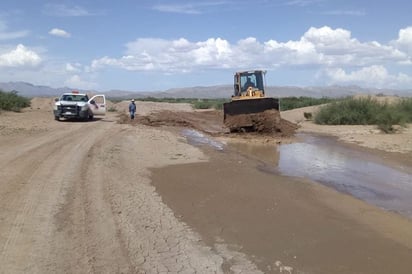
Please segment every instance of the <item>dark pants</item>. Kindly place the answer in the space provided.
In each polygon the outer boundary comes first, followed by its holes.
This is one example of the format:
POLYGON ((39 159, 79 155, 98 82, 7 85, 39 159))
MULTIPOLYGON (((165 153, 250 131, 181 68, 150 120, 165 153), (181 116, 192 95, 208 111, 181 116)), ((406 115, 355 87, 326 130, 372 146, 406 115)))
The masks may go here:
POLYGON ((130 118, 133 119, 134 119, 135 115, 135 113, 136 112, 132 111, 130 113, 130 118))

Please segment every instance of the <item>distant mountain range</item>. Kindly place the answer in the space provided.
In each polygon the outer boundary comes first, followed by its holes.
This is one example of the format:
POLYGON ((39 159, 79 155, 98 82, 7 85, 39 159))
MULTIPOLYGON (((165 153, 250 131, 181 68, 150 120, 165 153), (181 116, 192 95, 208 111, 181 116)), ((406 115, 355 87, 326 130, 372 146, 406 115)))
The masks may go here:
MULTIPOLYGON (((383 89, 369 88, 363 88, 356 86, 334 86, 312 87, 278 86, 269 86, 266 90, 267 97, 276 97, 303 96, 319 98, 320 97, 338 97, 349 96, 357 94, 373 94, 395 95, 403 97, 412 97, 412 89, 406 90, 383 89)), ((219 98, 230 98, 233 93, 233 85, 218 85, 216 86, 194 87, 178 88, 170 89, 163 91, 152 91, 154 92, 140 91, 112 90, 103 92, 91 90, 78 90, 81 92, 96 94, 104 94, 109 98, 116 98, 120 99, 152 97, 159 98, 200 98, 204 99, 219 98)), ((0 90, 5 91, 17 91, 19 95, 27 97, 51 97, 58 96, 65 92, 70 92, 75 89, 66 87, 58 88, 54 88, 46 86, 39 86, 24 82, 10 82, 6 83, 0 83, 0 90)))

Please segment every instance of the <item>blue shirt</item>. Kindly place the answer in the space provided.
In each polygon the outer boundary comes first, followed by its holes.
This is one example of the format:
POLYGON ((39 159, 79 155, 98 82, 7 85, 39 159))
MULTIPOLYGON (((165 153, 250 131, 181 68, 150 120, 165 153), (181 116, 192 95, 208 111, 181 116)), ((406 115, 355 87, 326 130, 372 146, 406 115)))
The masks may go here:
POLYGON ((135 112, 136 110, 136 106, 134 102, 131 102, 129 105, 129 112, 135 112))

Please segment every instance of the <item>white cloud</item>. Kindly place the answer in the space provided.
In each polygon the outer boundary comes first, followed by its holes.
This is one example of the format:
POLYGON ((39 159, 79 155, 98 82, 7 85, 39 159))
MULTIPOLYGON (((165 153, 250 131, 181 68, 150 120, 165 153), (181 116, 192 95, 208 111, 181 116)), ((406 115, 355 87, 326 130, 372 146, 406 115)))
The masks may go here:
POLYGON ((357 67, 380 65, 387 63, 407 62, 410 56, 391 45, 383 45, 375 41, 367 42, 361 42, 351 36, 351 31, 339 28, 335 29, 325 26, 320 28, 310 28, 300 39, 295 41, 279 42, 275 40, 270 40, 262 43, 252 37, 240 40, 235 45, 221 38, 210 38, 204 41, 192 42, 185 39, 171 40, 144 38, 126 44, 126 55, 119 58, 105 57, 92 61, 91 69, 100 69, 106 66, 112 66, 129 70, 158 70, 168 72, 184 72, 198 69, 215 68, 263 67, 270 68, 282 66, 293 67, 299 66, 324 67, 340 67, 344 66, 357 67))
MULTIPOLYGON (((412 54, 412 26, 409 26, 409 27, 402 29, 399 31, 398 38, 396 41, 392 41, 392 44, 400 50, 408 53, 410 58, 412 54)), ((409 60, 411 61, 411 57, 409 60)))
POLYGON ((25 30, 17 31, 11 31, 13 32, 8 31, 8 27, 6 23, 0 20, 0 40, 9 40, 21 38, 26 37, 29 33, 29 32, 25 30))
POLYGON ((159 5, 155 5, 153 8, 153 9, 161 12, 172 13, 191 14, 198 14, 201 12, 200 11, 190 4, 181 5, 173 4, 161 4, 159 5))
POLYGON ((42 60, 40 56, 35 52, 26 48, 24 45, 20 44, 16 46, 16 48, 8 52, 1 54, 0 55, 0 67, 31 67, 36 66, 40 64, 42 60))
POLYGON ((64 69, 62 76, 65 78, 64 82, 65 86, 81 89, 94 89, 98 87, 98 84, 94 81, 95 77, 95 74, 79 63, 66 63, 64 69))
POLYGON ((50 30, 49 33, 51 35, 60 37, 67 38, 71 37, 71 34, 64 30, 56 28, 54 28, 50 30))
POLYGON ((232 51, 228 41, 218 38, 217 39, 211 38, 205 41, 192 43, 185 39, 172 40, 156 39, 149 39, 139 39, 126 45, 127 47, 126 55, 118 59, 105 57, 93 61, 91 67, 96 70, 105 66, 110 66, 119 67, 128 70, 158 70, 166 72, 186 72, 198 67, 226 67, 226 64, 231 62, 232 51))
POLYGON ((232 3, 227 1, 223 1, 219 0, 221 1, 213 1, 199 2, 201 1, 191 3, 179 4, 174 3, 162 4, 154 5, 151 9, 161 12, 169 13, 190 14, 200 14, 204 12, 206 8, 213 7, 218 7, 224 5, 232 5, 232 3))
POLYGON ((77 73, 82 71, 82 65, 78 63, 66 63, 65 70, 70 73, 77 73))
POLYGON ((82 79, 82 78, 80 75, 76 74, 71 76, 64 82, 66 86, 74 88, 83 89, 93 89, 97 87, 97 85, 95 82, 82 79))
POLYGON ((288 0, 284 3, 287 5, 294 6, 304 7, 313 5, 325 1, 323 0, 288 0))
POLYGON ((364 16, 367 14, 363 11, 357 10, 332 10, 328 11, 322 12, 319 14, 329 15, 331 15, 336 16, 334 15, 343 16, 364 16))
POLYGON ((72 6, 70 7, 63 4, 50 4, 52 3, 44 5, 43 10, 44 13, 51 16, 68 17, 69 17, 90 16, 95 14, 91 13, 84 8, 80 6, 72 6))
MULTIPOLYGON (((41 70, 48 68, 48 71, 32 73, 32 79, 37 80, 41 77, 56 82, 65 84, 72 87, 89 89, 97 86, 96 81, 99 71, 114 68, 119 70, 136 71, 153 71, 171 75, 175 74, 218 69, 227 69, 234 70, 255 68, 274 69, 281 70, 285 67, 288 71, 299 70, 312 73, 314 77, 319 73, 325 78, 321 80, 339 84, 354 84, 362 86, 412 88, 412 83, 410 71, 412 51, 412 27, 401 29, 397 38, 386 44, 382 44, 375 41, 361 41, 355 38, 349 30, 325 26, 320 28, 310 27, 299 39, 287 41, 268 40, 262 42, 253 37, 247 37, 233 43, 222 38, 211 38, 200 41, 192 41, 182 38, 171 40, 151 38, 141 38, 126 44, 124 54, 120 56, 106 56, 91 61, 88 66, 73 62, 67 62, 63 63, 40 58, 39 49, 30 49, 21 44, 13 48, 0 44, 0 66, 6 72, 13 68, 17 71, 21 68, 32 67, 42 63, 41 70)), ((56 29, 54 35, 68 33, 63 30, 56 29)), ((5 28, 0 25, 0 35, 5 28)))
POLYGON ((375 65, 373 66, 365 67, 355 71, 347 72, 343 68, 328 69, 325 73, 330 79, 333 84, 342 84, 346 85, 351 84, 380 88, 384 87, 399 88, 412 85, 412 76, 407 75, 403 73, 400 73, 396 75, 390 74, 386 68, 382 66, 375 65))

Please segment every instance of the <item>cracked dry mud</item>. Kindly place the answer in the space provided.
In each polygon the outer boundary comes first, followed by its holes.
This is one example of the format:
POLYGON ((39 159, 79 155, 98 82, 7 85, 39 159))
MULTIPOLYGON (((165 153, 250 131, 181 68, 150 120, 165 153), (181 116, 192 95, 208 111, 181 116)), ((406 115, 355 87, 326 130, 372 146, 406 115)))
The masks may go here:
MULTIPOLYGON (((179 135, 160 127, 145 126, 138 121, 134 124, 119 124, 117 113, 108 113, 105 118, 90 122, 54 121, 51 111, 52 99, 34 99, 32 108, 21 113, 0 113, 0 273, 281 273, 345 273, 348 269, 364 273, 408 273, 412 266, 408 259, 412 246, 411 222, 385 213, 326 189, 283 179, 273 185, 273 178, 245 166, 236 178, 252 176, 250 183, 239 185, 232 179, 238 167, 230 164, 244 165, 244 158, 220 158, 190 145, 179 135), (356 248, 355 254, 349 246, 339 249, 333 246, 336 242, 344 244, 350 241, 356 248), (164 185, 157 190, 151 180, 155 169, 160 170, 155 179, 164 185), (275 196, 282 210, 267 211, 275 196), (194 217, 193 205, 197 202, 196 197, 201 197, 203 202, 194 217), (181 185, 179 176, 186 172, 191 177, 181 185), (206 183, 213 175, 222 176, 217 180, 206 183), (257 189, 253 177, 262 180, 257 189), (243 200, 253 194, 259 199, 243 200), (205 182, 199 193, 198 182, 205 182), (312 252, 312 248, 323 248, 318 252, 312 252), (226 206, 229 201, 239 206, 226 206)), ((164 114, 190 112, 188 105, 138 103, 138 115, 149 115, 151 110, 162 110, 164 114)), ((221 134, 222 130, 212 117, 204 119, 214 113, 190 115, 189 121, 209 129, 211 135, 221 134)), ((121 113, 127 106, 127 101, 117 104, 121 113)), ((256 138, 249 135, 247 142, 256 138)), ((161 117, 153 115, 157 122, 161 117)))
POLYGON ((2 113, 0 141, 0 173, 1 177, 0 200, 0 273, 222 273, 222 267, 226 256, 230 256, 232 265, 239 269, 256 271, 256 266, 235 252, 214 250, 206 245, 198 234, 176 218, 170 208, 165 205, 150 183, 148 168, 159 167, 170 164, 187 163, 207 160, 200 150, 182 142, 178 136, 160 129, 117 124, 117 114, 111 112, 103 119, 97 119, 92 122, 52 121, 50 109, 33 109, 20 113, 2 113))

